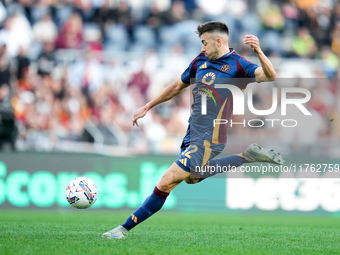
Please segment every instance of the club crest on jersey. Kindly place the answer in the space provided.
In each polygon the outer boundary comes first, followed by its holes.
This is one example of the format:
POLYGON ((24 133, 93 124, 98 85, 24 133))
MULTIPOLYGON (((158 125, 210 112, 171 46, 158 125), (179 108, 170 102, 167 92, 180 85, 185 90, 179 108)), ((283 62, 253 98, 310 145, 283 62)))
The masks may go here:
POLYGON ((212 72, 210 72, 208 73, 203 76, 202 83, 208 85, 212 85, 216 77, 216 75, 212 72))
POLYGON ((221 71, 225 72, 229 70, 230 69, 230 65, 224 65, 220 68, 221 70, 221 71))

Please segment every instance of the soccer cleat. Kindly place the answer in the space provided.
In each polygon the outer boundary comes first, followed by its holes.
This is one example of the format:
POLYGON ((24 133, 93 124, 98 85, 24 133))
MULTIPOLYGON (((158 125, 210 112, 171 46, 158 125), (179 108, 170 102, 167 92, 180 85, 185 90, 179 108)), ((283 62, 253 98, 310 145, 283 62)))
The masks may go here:
POLYGON ((125 239, 128 233, 128 230, 123 227, 124 226, 119 225, 119 226, 105 233, 101 236, 105 239, 125 239))
POLYGON ((247 149, 244 153, 245 159, 251 163, 256 162, 267 162, 281 165, 285 162, 283 157, 279 153, 272 149, 270 149, 264 148, 257 144, 258 143, 254 143, 250 145, 249 145, 247 149))

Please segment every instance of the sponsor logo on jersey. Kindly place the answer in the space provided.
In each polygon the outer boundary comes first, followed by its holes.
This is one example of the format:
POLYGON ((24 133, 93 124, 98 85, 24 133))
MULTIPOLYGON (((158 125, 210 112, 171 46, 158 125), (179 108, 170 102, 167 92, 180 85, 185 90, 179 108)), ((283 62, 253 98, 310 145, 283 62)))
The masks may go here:
POLYGON ((202 83, 208 85, 212 85, 216 77, 216 75, 212 72, 210 72, 208 73, 203 76, 202 83))
MULTIPOLYGON (((213 95, 213 93, 216 94, 217 98, 222 106, 222 102, 220 97, 216 91, 216 90, 211 87, 209 87, 210 89, 201 88, 201 86, 198 90, 198 94, 202 94, 201 95, 205 94, 208 96, 206 97, 212 98, 212 99, 216 107, 217 105, 216 101, 213 95)), ((206 87, 208 87, 207 85, 206 87)))
POLYGON ((198 92, 200 94, 205 94, 209 97, 212 98, 215 104, 215 106, 217 105, 216 101, 213 95, 213 93, 216 94, 217 97, 221 105, 222 105, 222 103, 220 97, 214 88, 211 86, 214 82, 216 77, 215 73, 211 72, 209 72, 204 75, 202 79, 202 83, 206 88, 199 87, 198 92))

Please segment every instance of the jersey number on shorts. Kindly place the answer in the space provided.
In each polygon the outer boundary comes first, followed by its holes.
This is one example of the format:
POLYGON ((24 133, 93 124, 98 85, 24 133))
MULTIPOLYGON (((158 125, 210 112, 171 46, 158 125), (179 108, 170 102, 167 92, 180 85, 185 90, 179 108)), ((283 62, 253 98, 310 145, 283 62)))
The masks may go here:
POLYGON ((191 145, 181 154, 190 159, 191 158, 190 154, 196 152, 198 149, 199 148, 195 145, 191 145))
POLYGON ((181 154, 186 158, 183 158, 179 160, 184 166, 187 166, 187 160, 191 158, 190 154, 196 152, 198 149, 199 148, 195 145, 191 145, 181 154))

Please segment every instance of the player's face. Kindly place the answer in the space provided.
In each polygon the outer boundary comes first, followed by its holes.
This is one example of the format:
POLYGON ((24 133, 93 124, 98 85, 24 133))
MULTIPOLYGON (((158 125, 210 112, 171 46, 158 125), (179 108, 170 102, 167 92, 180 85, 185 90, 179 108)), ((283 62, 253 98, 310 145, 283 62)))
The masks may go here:
POLYGON ((209 60, 213 60, 217 59, 219 55, 217 45, 217 40, 210 34, 206 32, 207 33, 202 34, 201 38, 202 46, 201 51, 205 53, 205 55, 209 60))

